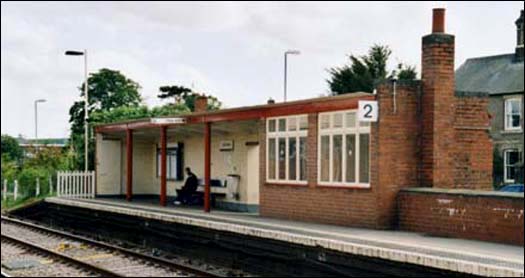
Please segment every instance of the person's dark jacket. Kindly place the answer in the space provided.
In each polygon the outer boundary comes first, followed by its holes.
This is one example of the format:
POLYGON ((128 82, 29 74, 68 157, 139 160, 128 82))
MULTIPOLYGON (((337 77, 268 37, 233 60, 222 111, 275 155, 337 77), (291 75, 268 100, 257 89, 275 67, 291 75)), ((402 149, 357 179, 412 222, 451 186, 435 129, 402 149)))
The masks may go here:
POLYGON ((198 187, 198 179, 196 175, 192 173, 192 174, 189 175, 185 182, 183 189, 184 190, 191 193, 196 192, 196 191, 198 187))

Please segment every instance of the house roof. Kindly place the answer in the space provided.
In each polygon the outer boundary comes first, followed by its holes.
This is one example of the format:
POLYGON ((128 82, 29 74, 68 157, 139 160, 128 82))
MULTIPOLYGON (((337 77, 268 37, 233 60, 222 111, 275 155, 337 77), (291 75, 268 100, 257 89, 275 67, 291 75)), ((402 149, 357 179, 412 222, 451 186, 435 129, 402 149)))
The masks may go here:
POLYGON ((67 145, 69 140, 67 139, 69 138, 51 138, 33 139, 17 138, 18 141, 21 146, 32 146, 36 145, 43 146, 53 146, 62 147, 67 145))
POLYGON ((522 92, 524 91, 524 65, 523 61, 519 62, 515 62, 515 54, 501 55, 468 59, 456 72, 455 76, 456 82, 456 90, 466 92, 485 92, 491 95, 522 92))

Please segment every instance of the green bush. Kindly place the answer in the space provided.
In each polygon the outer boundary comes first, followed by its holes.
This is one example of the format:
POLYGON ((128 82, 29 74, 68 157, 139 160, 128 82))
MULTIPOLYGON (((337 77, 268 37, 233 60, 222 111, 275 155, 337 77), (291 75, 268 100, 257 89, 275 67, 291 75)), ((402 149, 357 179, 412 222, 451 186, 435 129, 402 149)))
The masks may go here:
POLYGON ((51 174, 52 173, 43 168, 23 168, 18 177, 19 189, 19 195, 24 197, 35 196, 36 190, 36 181, 38 177, 40 184, 40 194, 47 193, 49 192, 49 184, 48 179, 51 174))

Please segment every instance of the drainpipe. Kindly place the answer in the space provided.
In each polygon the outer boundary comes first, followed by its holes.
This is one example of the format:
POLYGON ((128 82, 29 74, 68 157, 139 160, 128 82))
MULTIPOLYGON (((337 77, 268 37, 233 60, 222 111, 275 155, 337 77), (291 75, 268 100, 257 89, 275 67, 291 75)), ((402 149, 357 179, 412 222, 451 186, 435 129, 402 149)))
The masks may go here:
POLYGON ((393 78, 395 79, 392 79, 393 85, 393 113, 396 114, 397 112, 397 92, 396 87, 397 83, 397 79, 393 78))

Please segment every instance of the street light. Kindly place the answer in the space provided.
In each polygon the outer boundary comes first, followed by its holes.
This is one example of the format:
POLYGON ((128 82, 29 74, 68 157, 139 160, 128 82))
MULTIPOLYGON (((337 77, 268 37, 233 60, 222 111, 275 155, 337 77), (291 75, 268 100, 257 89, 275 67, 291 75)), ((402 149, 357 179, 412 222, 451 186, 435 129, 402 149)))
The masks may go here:
POLYGON ((301 51, 297 50, 287 50, 289 51, 285 51, 284 56, 284 102, 288 101, 287 100, 287 56, 290 55, 299 55, 301 51))
POLYGON ((34 101, 35 121, 35 144, 38 137, 38 117, 37 104, 39 103, 43 103, 47 101, 44 99, 39 99, 34 101))
POLYGON ((84 99, 85 105, 84 107, 85 111, 84 116, 85 138, 85 172, 89 171, 88 170, 88 84, 87 61, 87 50, 81 51, 74 51, 70 50, 65 52, 65 55, 70 56, 84 56, 84 75, 85 79, 84 86, 84 93, 85 101, 84 99))

